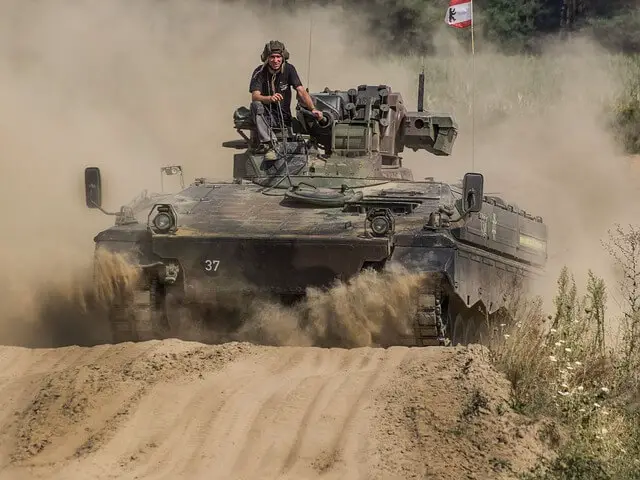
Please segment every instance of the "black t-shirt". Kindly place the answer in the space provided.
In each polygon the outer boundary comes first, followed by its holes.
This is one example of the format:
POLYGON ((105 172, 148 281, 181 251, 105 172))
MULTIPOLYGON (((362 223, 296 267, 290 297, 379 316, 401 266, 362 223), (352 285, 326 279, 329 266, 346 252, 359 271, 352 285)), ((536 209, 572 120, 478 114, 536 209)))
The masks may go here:
MULTIPOLYGON (((284 98, 280 103, 285 122, 289 122, 291 118, 291 100, 292 98, 291 87, 296 88, 302 85, 300 78, 294 65, 287 63, 284 66, 284 72, 279 71, 274 74, 270 72, 268 65, 261 65, 254 70, 251 78, 249 90, 251 92, 258 90, 262 95, 269 96, 279 92, 284 98)), ((265 104, 265 108, 271 109, 271 114, 277 119, 279 114, 276 103, 265 104)))

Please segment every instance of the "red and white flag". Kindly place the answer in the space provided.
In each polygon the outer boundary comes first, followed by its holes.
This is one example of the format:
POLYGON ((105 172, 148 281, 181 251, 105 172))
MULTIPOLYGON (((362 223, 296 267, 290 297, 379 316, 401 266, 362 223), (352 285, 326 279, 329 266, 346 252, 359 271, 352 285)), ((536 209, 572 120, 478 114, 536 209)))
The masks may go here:
POLYGON ((457 28, 466 28, 472 25, 472 0, 450 0, 449 3, 445 18, 445 22, 450 26, 457 28))

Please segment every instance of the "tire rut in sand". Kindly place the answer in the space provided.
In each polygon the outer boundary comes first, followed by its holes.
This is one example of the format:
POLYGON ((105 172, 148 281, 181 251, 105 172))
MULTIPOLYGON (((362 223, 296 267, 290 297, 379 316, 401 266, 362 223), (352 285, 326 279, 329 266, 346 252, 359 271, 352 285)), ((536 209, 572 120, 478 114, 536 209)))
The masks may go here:
MULTIPOLYGON (((149 442, 150 437, 143 435, 140 441, 144 444, 153 443, 156 448, 142 458, 138 455, 126 470, 128 475, 137 478, 172 478, 185 475, 197 478, 207 472, 215 472, 221 478, 230 478, 222 472, 234 472, 234 462, 250 461, 259 447, 251 443, 252 439, 259 438, 260 431, 269 431, 269 425, 263 427, 264 419, 269 417, 269 412, 286 407, 285 396, 305 378, 303 373, 313 365, 327 364, 331 358, 321 354, 321 350, 284 349, 268 350, 252 359, 230 366, 225 370, 205 378, 203 382, 190 384, 184 388, 196 396, 187 402, 180 401, 161 405, 146 414, 145 401, 127 428, 119 435, 124 439, 131 434, 126 430, 135 430, 135 425, 144 425, 145 431, 151 431, 155 439, 161 437, 166 440, 159 442, 149 442), (171 418, 169 423, 157 420, 171 418)), ((166 385, 166 393, 156 389, 148 401, 179 395, 172 386, 166 385)), ((119 438, 114 438, 113 445, 123 444, 119 438)), ((118 456, 126 456, 126 452, 119 452, 118 456)), ((207 479, 215 473, 207 473, 207 479)))
MULTIPOLYGON (((377 378, 385 358, 385 351, 368 349, 344 350, 300 349, 304 354, 302 361, 294 367, 280 368, 273 376, 263 375, 258 370, 250 377, 233 376, 247 382, 247 388, 235 392, 232 398, 227 400, 222 411, 218 411, 216 420, 210 424, 211 431, 202 450, 181 455, 185 469, 172 469, 170 474, 199 478, 205 474, 209 478, 283 478, 282 472, 288 461, 291 478, 298 478, 302 475, 317 476, 319 468, 313 464, 323 460, 325 450, 333 453, 340 448, 346 424, 353 419, 361 401, 368 397, 368 388, 377 378), (304 434, 310 426, 300 426, 301 421, 310 420, 309 408, 320 406, 315 415, 324 425, 323 442, 318 443, 315 434, 304 434), (328 384, 325 396, 317 400, 315 393, 328 384), (291 452, 305 447, 305 457, 301 459, 291 452), (291 432, 302 432, 299 438, 291 432)), ((280 357, 283 367, 289 363, 282 355, 283 349, 271 349, 271 353, 280 357)), ((163 479, 170 472, 163 469, 163 479)))
MULTIPOLYGON (((9 457, 9 463, 33 462, 47 464, 72 455, 81 445, 73 442, 88 438, 86 432, 92 429, 91 420, 105 419, 118 404, 113 399, 104 406, 103 399, 112 395, 124 403, 131 394, 131 390, 114 383, 111 370, 103 371, 93 360, 101 358, 100 351, 71 347, 58 350, 51 349, 40 351, 45 355, 31 363, 25 362, 22 377, 15 380, 10 386, 16 394, 16 404, 27 404, 5 428, 16 438, 15 445, 9 457), (90 419, 93 406, 101 407, 97 415, 90 419), (76 425, 83 422, 89 422, 81 432, 76 425), (65 442, 56 442, 56 438, 65 439, 65 442), (48 362, 49 370, 44 368, 48 362)), ((135 348, 128 348, 128 355, 118 358, 118 364, 130 365, 151 352, 160 345, 142 345, 135 348)), ((112 368, 118 369, 117 363, 112 368)))
MULTIPOLYGON (((309 431, 312 427, 312 418, 319 416, 318 411, 324 411, 335 392, 343 388, 346 383, 350 381, 349 375, 345 375, 343 379, 336 385, 336 382, 327 381, 315 386, 309 390, 311 401, 305 410, 297 428, 292 447, 285 459, 284 464, 281 470, 281 474, 287 474, 293 467, 297 461, 303 444, 309 431)), ((308 383, 314 383, 312 379, 308 383)))
MULTIPOLYGON (((316 432, 317 426, 325 419, 329 419, 332 415, 331 411, 336 401, 344 398, 344 389, 350 387, 356 376, 363 371, 368 371, 367 367, 376 361, 381 363, 380 351, 366 349, 363 358, 354 357, 350 366, 340 371, 337 380, 330 378, 318 385, 311 402, 307 407, 301 420, 291 449, 288 454, 281 470, 281 475, 291 475, 296 466, 304 465, 304 458, 307 458, 308 464, 321 473, 329 469, 341 455, 337 448, 340 437, 345 429, 342 423, 337 431, 338 439, 331 441, 331 433, 335 434, 333 428, 327 430, 329 440, 319 449, 312 447, 315 451, 309 456, 309 443, 315 444, 315 440, 310 442, 316 432), (305 454, 304 447, 308 448, 305 454)), ((381 372, 378 368, 374 368, 371 373, 367 373, 367 384, 381 372)))
POLYGON ((367 445, 367 433, 369 426, 367 405, 379 383, 384 381, 406 350, 400 354, 378 349, 364 349, 323 351, 324 356, 336 357, 330 364, 330 369, 317 366, 305 373, 305 377, 282 399, 281 408, 260 421, 261 436, 245 445, 242 465, 237 463, 226 478, 251 478, 258 475, 262 478, 314 478, 321 475, 326 476, 352 474, 366 467, 367 459, 361 454, 367 445))
POLYGON ((295 356, 300 359, 293 365, 282 356, 282 349, 270 349, 269 354, 280 359, 281 365, 271 374, 264 374, 260 371, 250 377, 246 377, 246 388, 237 393, 227 404, 213 424, 207 439, 206 448, 198 460, 191 463, 187 472, 191 475, 197 476, 209 472, 215 472, 214 478, 235 478, 237 466, 245 470, 248 466, 251 474, 263 476, 268 473, 260 470, 254 471, 250 467, 263 449, 265 442, 276 441, 276 434, 282 433, 268 420, 274 413, 291 406, 284 400, 288 392, 292 391, 312 372, 322 371, 325 365, 332 361, 321 349, 295 349, 295 356), (252 438, 251 433, 258 433, 258 429, 263 434, 252 438), (241 452, 246 453, 245 457, 240 456, 241 452))
MULTIPOLYGON (((267 451, 261 454, 265 435, 270 436, 269 431, 278 413, 292 404, 293 395, 308 378, 304 373, 296 374, 295 370, 291 370, 291 375, 287 375, 282 381, 279 388, 273 392, 263 404, 251 422, 242 447, 236 455, 236 460, 230 471, 238 474, 244 470, 254 471, 262 471, 256 463, 260 463, 261 459, 268 458, 267 453, 272 450, 271 445, 267 446, 267 451)), ((316 351, 313 360, 305 362, 305 365, 312 365, 320 371, 334 371, 336 366, 340 359, 334 356, 322 355, 320 351, 316 351)))
MULTIPOLYGON (((405 347, 396 347, 383 350, 377 350, 372 362, 368 362, 361 374, 357 373, 355 379, 351 376, 343 389, 336 392, 324 410, 335 415, 336 403, 341 397, 348 398, 347 402, 343 403, 344 413, 337 418, 339 427, 328 428, 327 432, 332 439, 328 445, 313 461, 312 465, 317 474, 325 478, 355 478, 368 479, 372 477, 369 453, 372 449, 370 433, 377 428, 372 422, 374 402, 377 392, 393 379, 397 367, 410 351, 405 347), (369 364, 374 365, 371 370, 369 364)), ((290 475, 293 480, 298 475, 290 475)))
POLYGON ((359 362, 358 357, 351 355, 345 350, 332 350, 330 355, 323 351, 318 351, 320 362, 313 364, 281 392, 278 396, 279 403, 264 409, 265 415, 254 422, 252 429, 258 436, 244 445, 244 447, 231 471, 241 477, 245 474, 250 476, 260 472, 271 474, 273 478, 280 478, 278 471, 285 465, 301 439, 300 433, 306 429, 303 424, 319 399, 317 392, 328 387, 331 378, 342 372, 353 372, 359 362), (290 434, 295 431, 299 433, 295 437, 290 434), (325 379, 319 383, 320 378, 325 379))
MULTIPOLYGON (((240 362, 197 382, 186 384, 183 391, 193 392, 187 397, 175 391, 174 385, 161 386, 149 395, 135 417, 131 419, 133 424, 144 426, 145 431, 153 432, 150 438, 143 437, 143 443, 155 445, 152 453, 145 456, 135 455, 127 469, 135 478, 170 478, 174 475, 181 475, 196 468, 200 461, 199 459, 211 446, 211 434, 226 441, 226 435, 218 429, 216 423, 221 415, 233 408, 238 402, 238 397, 250 395, 252 390, 256 388, 256 376, 269 379, 276 377, 289 368, 293 368, 302 362, 305 356, 304 350, 291 350, 287 354, 283 350, 279 356, 259 354, 252 358, 240 362), (161 400, 171 398, 178 399, 165 403, 161 400), (176 455, 175 451, 180 451, 180 455, 176 455), (170 424, 165 420, 171 418, 170 424), (153 404, 150 408, 146 404, 153 404)), ((128 457, 127 451, 118 452, 119 456, 128 457)), ((127 431, 123 431, 121 437, 125 438, 129 436, 127 431)), ((116 445, 121 444, 118 437, 112 442, 116 445)))
POLYGON ((252 347, 258 353, 228 365, 224 369, 207 374, 204 378, 156 385, 140 403, 138 408, 110 441, 102 444, 99 455, 85 458, 75 469, 95 469, 99 459, 110 459, 110 465, 99 465, 120 478, 169 479, 178 478, 236 479, 241 478, 307 478, 341 476, 367 468, 370 404, 375 390, 388 379, 408 350, 392 351, 365 348, 352 350, 286 347, 252 347))

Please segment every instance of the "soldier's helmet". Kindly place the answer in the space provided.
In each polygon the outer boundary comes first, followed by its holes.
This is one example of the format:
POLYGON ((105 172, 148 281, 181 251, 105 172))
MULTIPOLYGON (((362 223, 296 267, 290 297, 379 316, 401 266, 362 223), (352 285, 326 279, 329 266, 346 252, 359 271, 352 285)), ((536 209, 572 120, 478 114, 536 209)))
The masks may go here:
POLYGON ((282 55, 285 61, 289 59, 289 53, 286 49, 285 44, 277 40, 272 40, 265 44, 263 51, 261 55, 261 59, 264 63, 270 55, 274 53, 277 53, 282 55))

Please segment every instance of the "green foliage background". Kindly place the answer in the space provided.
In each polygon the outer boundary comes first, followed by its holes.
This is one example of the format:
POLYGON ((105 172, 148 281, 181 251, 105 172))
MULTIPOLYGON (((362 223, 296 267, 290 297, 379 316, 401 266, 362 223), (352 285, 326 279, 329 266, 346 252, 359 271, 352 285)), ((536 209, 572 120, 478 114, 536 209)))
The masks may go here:
MULTIPOLYGON (((537 40, 549 34, 565 34, 572 31, 587 30, 605 47, 615 52, 640 53, 640 1, 634 0, 474 0, 474 16, 481 33, 498 45, 505 51, 514 52, 535 51, 537 40)), ((303 8, 310 5, 319 5, 323 6, 338 5, 366 18, 371 29, 379 35, 380 41, 391 46, 398 52, 405 53, 413 51, 428 53, 432 48, 432 37, 436 26, 443 22, 449 0, 254 0, 260 8, 303 8)))

